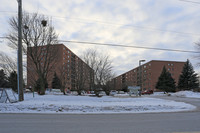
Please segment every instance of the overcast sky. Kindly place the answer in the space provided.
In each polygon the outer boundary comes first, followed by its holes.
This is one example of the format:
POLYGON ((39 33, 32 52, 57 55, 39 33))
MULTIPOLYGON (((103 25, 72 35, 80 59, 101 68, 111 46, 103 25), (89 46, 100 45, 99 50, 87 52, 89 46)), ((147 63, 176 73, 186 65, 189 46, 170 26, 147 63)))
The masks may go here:
MULTIPOLYGON (((196 42, 200 41, 200 4, 196 3, 186 2, 178 0, 22 0, 23 4, 23 10, 32 13, 36 12, 40 14, 46 15, 52 19, 52 24, 59 35, 60 40, 89 41, 90 42, 107 43, 124 45, 161 48, 172 49, 187 50, 196 51, 194 47, 196 42)), ((131 48, 103 46, 98 46, 87 44, 63 43, 69 48, 78 56, 82 55, 83 51, 89 48, 95 48, 105 54, 109 54, 113 62, 114 70, 117 75, 121 74, 138 66, 138 60, 143 59, 147 62, 153 60, 160 60, 183 61, 190 59, 196 71, 199 72, 199 68, 196 65, 198 60, 193 57, 197 54, 189 53, 173 52, 131 48)), ((17 15, 17 0, 0 0, 0 36, 5 36, 5 35, 9 29, 8 20, 9 17, 17 15)), ((4 52, 13 56, 15 56, 14 52, 9 49, 6 45, 6 40, 0 39, 0 52, 4 52)))

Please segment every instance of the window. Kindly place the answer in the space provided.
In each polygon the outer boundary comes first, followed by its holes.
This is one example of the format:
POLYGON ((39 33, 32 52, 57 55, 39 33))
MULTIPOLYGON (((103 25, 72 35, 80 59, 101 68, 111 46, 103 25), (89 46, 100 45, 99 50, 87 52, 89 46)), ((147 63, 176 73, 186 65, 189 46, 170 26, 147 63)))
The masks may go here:
POLYGON ((146 68, 146 65, 144 65, 144 68, 146 68))
POLYGON ((170 68, 167 69, 170 71, 170 68))
POLYGON ((173 64, 170 65, 173 66, 173 64))
POLYGON ((170 66, 170 64, 167 65, 170 66))
POLYGON ((151 63, 149 63, 149 66, 151 66, 151 63))

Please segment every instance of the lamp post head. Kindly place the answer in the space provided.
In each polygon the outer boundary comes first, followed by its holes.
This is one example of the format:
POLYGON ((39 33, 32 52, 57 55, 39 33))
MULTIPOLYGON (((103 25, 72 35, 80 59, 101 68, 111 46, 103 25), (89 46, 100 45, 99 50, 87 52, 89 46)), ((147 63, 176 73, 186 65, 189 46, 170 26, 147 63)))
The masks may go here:
POLYGON ((139 62, 145 62, 145 60, 139 60, 139 62))

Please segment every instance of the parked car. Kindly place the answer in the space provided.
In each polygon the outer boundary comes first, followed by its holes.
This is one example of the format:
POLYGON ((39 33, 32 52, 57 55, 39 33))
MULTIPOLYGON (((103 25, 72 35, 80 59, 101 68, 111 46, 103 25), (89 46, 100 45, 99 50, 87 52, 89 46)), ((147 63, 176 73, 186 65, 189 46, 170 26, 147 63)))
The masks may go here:
POLYGON ((118 93, 117 92, 116 90, 111 90, 109 94, 111 96, 113 96, 118 93))
POLYGON ((76 91, 71 91, 71 94, 74 95, 78 95, 78 92, 76 91))
POLYGON ((105 91, 100 91, 99 94, 99 96, 106 96, 106 95, 105 91))
POLYGON ((123 91, 118 91, 118 94, 125 94, 125 92, 123 91))
POLYGON ((81 91, 81 95, 86 95, 86 92, 85 91, 81 91))
POLYGON ((143 90, 141 94, 143 95, 148 94, 148 95, 153 94, 153 90, 145 90, 144 92, 143 90))
POLYGON ((95 94, 95 92, 94 91, 90 91, 90 94, 95 94))

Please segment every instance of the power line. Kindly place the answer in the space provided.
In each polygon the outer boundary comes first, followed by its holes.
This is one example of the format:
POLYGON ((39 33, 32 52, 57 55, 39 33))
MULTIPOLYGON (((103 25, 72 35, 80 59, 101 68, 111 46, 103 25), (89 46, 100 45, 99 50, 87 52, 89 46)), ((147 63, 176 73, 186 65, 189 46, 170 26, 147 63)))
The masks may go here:
MULTIPOLYGON (((75 20, 82 20, 80 21, 76 21, 74 22, 88 23, 92 23, 96 22, 97 23, 109 25, 116 26, 124 26, 119 28, 126 28, 127 30, 127 27, 132 28, 136 28, 138 29, 149 30, 163 32, 173 33, 178 34, 187 35, 196 36, 200 36, 200 34, 192 33, 183 32, 170 30, 161 29, 153 27, 147 27, 135 25, 117 24, 119 23, 106 22, 97 20, 91 20, 94 22, 87 22, 87 19, 71 18, 67 17, 53 16, 51 17, 58 18, 68 19, 75 20)), ((47 14, 46 16, 48 16, 47 14)))
POLYGON ((99 45, 103 46, 101 45, 106 46, 121 47, 131 48, 146 49, 155 50, 166 51, 175 52, 179 52, 194 53, 199 53, 200 55, 200 52, 196 51, 181 50, 175 49, 166 49, 162 48, 148 47, 137 46, 123 45, 117 44, 103 43, 89 42, 78 41, 64 40, 58 40, 61 42, 75 43, 86 44, 99 45))
POLYGON ((196 4, 200 4, 200 2, 187 0, 180 0, 180 1, 192 3, 196 4))
POLYGON ((17 10, 16 12, 14 11, 0 11, 2 13, 16 13, 17 15, 17 10))
MULTIPOLYGON (((0 40, 1 38, 4 39, 8 39, 8 37, 1 37, 0 35, 0 40)), ((67 42, 64 40, 58 40, 61 42, 67 42)), ((140 42, 140 44, 146 44, 148 43, 140 42)), ((153 43, 149 43, 147 44, 151 44, 153 43)), ((123 44, 122 46, 124 46, 123 44)), ((86 43, 85 42, 85 44, 86 44, 86 43)))
POLYGON ((17 12, 11 11, 0 11, 0 13, 3 13, 1 14, 0 15, 11 14, 16 14, 17 16, 17 12))
MULTIPOLYGON (((57 40, 60 42, 76 43, 83 44, 87 44, 85 45, 89 44, 94 45, 107 46, 118 47, 133 48, 143 49, 156 50, 165 51, 174 52, 178 52, 193 53, 199 53, 200 55, 200 52, 198 51, 181 50, 177 49, 168 49, 162 48, 150 47, 134 46, 117 44, 105 43, 90 42, 80 41, 64 40, 57 40)), ((0 37, 1 38, 6 39, 9 37, 0 37)))
MULTIPOLYGON (((200 36, 200 34, 194 33, 183 32, 170 30, 156 28, 154 27, 149 27, 134 25, 129 25, 116 23, 108 22, 97 20, 84 19, 76 18, 65 17, 59 16, 53 16, 45 14, 40 14, 46 16, 50 16, 54 18, 59 18, 66 19, 70 21, 70 20, 81 23, 86 23, 88 24, 96 22, 97 23, 107 25, 116 26, 120 26, 120 28, 126 29, 135 28, 145 30, 157 31, 161 32, 165 32, 178 34, 185 35, 196 36, 200 36), (89 20, 90 22, 87 21, 89 20)), ((0 11, 1 12, 8 12, 6 11, 0 11)), ((28 14, 32 14, 34 13, 30 13, 28 14)), ((12 13, 14 13, 13 11, 12 13)))

